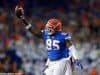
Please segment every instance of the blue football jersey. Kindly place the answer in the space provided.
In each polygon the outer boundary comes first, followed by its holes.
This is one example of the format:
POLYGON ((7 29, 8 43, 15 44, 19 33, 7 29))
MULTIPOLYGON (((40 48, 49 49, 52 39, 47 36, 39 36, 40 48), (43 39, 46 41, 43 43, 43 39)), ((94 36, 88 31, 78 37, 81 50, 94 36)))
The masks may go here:
POLYGON ((57 59, 69 57, 69 50, 66 46, 66 40, 71 39, 71 37, 70 33, 60 32, 60 31, 54 34, 55 35, 51 35, 49 36, 45 30, 43 33, 44 40, 46 47, 46 48, 48 51, 48 58, 51 60, 57 60, 57 59))

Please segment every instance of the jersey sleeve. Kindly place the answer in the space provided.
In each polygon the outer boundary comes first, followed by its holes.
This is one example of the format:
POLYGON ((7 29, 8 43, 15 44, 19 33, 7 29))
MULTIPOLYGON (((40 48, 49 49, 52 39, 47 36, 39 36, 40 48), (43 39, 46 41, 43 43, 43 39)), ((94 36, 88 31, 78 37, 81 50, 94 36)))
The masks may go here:
POLYGON ((71 40, 72 38, 72 34, 70 32, 66 33, 65 32, 61 34, 65 35, 64 36, 64 39, 67 40, 71 40))

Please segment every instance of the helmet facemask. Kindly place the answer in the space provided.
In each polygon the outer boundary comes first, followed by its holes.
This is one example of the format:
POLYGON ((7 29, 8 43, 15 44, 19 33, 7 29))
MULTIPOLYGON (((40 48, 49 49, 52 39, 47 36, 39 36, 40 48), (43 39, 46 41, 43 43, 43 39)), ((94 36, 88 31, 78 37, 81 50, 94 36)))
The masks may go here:
POLYGON ((54 29, 52 28, 54 27, 48 27, 50 26, 46 25, 46 30, 49 36, 50 35, 51 35, 55 33, 54 29))

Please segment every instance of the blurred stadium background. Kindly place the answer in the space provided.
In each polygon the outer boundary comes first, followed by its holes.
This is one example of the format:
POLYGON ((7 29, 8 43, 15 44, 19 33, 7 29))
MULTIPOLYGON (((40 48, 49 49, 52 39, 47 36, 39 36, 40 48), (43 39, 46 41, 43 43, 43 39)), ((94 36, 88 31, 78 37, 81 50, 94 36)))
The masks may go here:
POLYGON ((46 60, 47 56, 46 50, 42 40, 36 37, 29 32, 28 31, 26 35, 25 36, 22 32, 24 26, 23 25, 16 17, 14 11, 16 5, 18 4, 23 6, 25 10, 25 16, 30 23, 32 23, 36 29, 37 30, 39 30, 43 28, 48 19, 53 18, 59 18, 62 20, 63 24, 63 31, 70 32, 72 32, 73 36, 73 40, 75 44, 80 56, 81 62, 84 66, 85 70, 83 72, 79 71, 74 71, 76 72, 72 75, 100 75, 100 0, 0 0, 0 70, 1 74, 3 72, 9 73, 7 72, 13 72, 17 73, 17 72, 21 73, 25 73, 22 75, 42 75, 41 69, 42 70, 46 60))

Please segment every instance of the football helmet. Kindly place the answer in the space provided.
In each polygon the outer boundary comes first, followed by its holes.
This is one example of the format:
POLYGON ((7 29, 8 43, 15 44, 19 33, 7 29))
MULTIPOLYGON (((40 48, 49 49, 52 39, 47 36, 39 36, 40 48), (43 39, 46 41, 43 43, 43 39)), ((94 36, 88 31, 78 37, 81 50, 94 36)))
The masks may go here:
POLYGON ((53 18, 54 19, 49 19, 47 23, 45 28, 46 28, 47 33, 48 31, 48 35, 52 35, 53 34, 57 31, 61 31, 62 29, 62 24, 60 20, 53 18))

